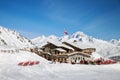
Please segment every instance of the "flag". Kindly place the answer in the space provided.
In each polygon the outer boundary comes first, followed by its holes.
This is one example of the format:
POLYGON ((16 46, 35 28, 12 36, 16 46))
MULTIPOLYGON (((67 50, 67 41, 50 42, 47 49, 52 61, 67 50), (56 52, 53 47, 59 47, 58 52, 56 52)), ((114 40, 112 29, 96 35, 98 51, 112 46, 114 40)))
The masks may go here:
POLYGON ((68 33, 64 28, 64 34, 68 35, 68 33))

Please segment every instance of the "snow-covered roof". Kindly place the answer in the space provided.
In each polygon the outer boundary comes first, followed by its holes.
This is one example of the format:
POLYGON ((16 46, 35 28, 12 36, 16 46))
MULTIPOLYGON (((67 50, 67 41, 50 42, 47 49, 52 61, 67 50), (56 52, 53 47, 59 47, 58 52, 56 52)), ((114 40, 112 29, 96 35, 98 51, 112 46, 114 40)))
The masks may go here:
POLYGON ((60 47, 64 47, 69 49, 74 50, 73 48, 64 44, 61 44, 60 47))
POLYGON ((46 43, 51 43, 57 46, 61 45, 60 44, 60 42, 56 41, 49 41, 46 43))
POLYGON ((93 46, 89 44, 80 42, 74 42, 66 41, 68 42, 64 41, 67 43, 71 45, 80 49, 93 48, 93 46))
POLYGON ((51 43, 59 47, 64 47, 68 49, 75 50, 73 48, 64 44, 61 43, 63 42, 53 41, 48 41, 48 43, 51 43))
POLYGON ((99 53, 95 52, 93 52, 92 55, 93 60, 97 59, 102 57, 99 53))
POLYGON ((76 54, 80 54, 88 56, 90 56, 90 55, 85 53, 79 52, 75 52, 68 54, 68 56, 76 54))
POLYGON ((61 48, 56 48, 54 49, 62 52, 66 52, 67 51, 61 48))

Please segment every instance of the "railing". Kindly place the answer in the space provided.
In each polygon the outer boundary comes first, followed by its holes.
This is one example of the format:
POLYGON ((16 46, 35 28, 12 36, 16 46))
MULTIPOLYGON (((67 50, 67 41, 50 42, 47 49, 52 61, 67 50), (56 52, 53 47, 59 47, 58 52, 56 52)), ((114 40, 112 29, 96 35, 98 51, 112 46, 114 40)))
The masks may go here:
POLYGON ((19 53, 19 50, 17 49, 13 50, 0 50, 0 53, 19 53))

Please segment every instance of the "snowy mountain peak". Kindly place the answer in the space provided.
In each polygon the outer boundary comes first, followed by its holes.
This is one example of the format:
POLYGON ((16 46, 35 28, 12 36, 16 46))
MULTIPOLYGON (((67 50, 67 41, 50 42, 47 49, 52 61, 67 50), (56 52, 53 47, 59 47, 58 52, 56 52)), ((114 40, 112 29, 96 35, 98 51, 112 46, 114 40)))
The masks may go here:
POLYGON ((13 30, 8 29, 1 26, 0 27, 0 46, 9 46, 22 48, 23 47, 28 47, 32 46, 32 42, 26 38, 21 35, 17 32, 13 30))
POLYGON ((47 37, 50 39, 58 39, 58 37, 54 35, 51 35, 47 37))
POLYGON ((109 42, 117 46, 120 46, 120 38, 119 40, 113 39, 109 42))
POLYGON ((32 40, 33 43, 37 46, 41 47, 43 45, 47 43, 47 41, 51 41, 50 40, 54 41, 58 42, 56 41, 63 42, 65 41, 74 43, 74 41, 76 45, 82 48, 86 47, 85 46, 89 48, 93 47, 96 48, 96 52, 103 56, 106 56, 111 55, 117 53, 119 53, 120 51, 120 47, 119 47, 115 45, 110 43, 110 42, 94 38, 91 36, 89 36, 82 32, 78 31, 79 32, 74 33, 71 35, 67 35, 59 37, 54 36, 54 35, 46 37, 42 37, 38 39, 38 38, 32 40))
POLYGON ((45 43, 50 40, 57 41, 58 41, 58 37, 54 35, 51 35, 47 37, 45 35, 41 35, 43 36, 40 36, 31 40, 36 46, 40 46, 44 44, 45 43))
POLYGON ((34 41, 43 39, 47 38, 43 35, 41 36, 40 36, 36 38, 32 39, 32 41, 34 41))
POLYGON ((82 32, 79 31, 75 33, 71 36, 74 38, 77 38, 88 37, 87 35, 82 32))
POLYGON ((89 36, 82 32, 78 31, 79 32, 74 33, 70 36, 73 36, 70 38, 73 38, 78 41, 85 42, 93 42, 93 37, 91 36, 89 36))

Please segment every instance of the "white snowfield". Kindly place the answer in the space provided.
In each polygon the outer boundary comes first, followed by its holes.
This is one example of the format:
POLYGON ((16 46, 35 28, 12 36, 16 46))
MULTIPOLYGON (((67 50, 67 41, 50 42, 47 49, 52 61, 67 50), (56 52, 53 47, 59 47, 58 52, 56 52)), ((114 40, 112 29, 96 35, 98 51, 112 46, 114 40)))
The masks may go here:
POLYGON ((18 52, 20 53, 12 53, 14 54, 8 53, 0 53, 0 80, 120 80, 120 64, 104 65, 86 65, 76 64, 76 65, 61 63, 63 64, 58 63, 54 64, 50 64, 50 62, 39 56, 33 53, 22 51, 18 52), (16 64, 23 61, 40 61, 40 64, 31 66, 19 66, 16 64))

